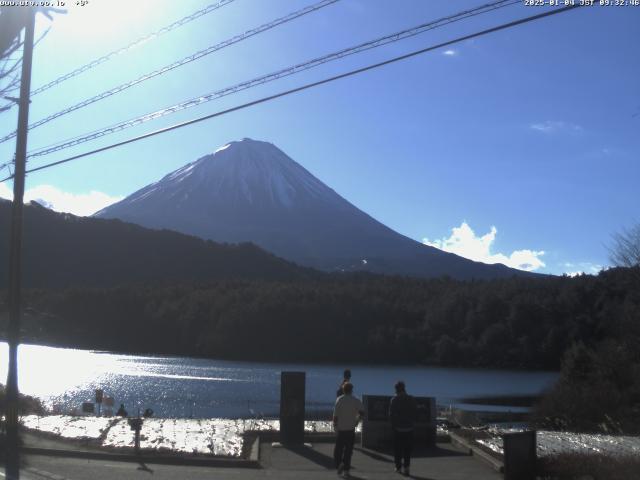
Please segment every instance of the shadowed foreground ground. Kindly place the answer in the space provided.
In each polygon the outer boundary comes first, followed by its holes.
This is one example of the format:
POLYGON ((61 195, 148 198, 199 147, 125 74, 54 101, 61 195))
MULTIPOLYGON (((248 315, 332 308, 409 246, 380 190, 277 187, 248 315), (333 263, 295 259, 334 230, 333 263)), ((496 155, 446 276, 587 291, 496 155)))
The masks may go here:
MULTIPOLYGON (((338 478, 332 467, 332 443, 316 443, 309 447, 291 449, 272 447, 271 443, 262 443, 261 448, 260 463, 263 468, 255 469, 160 465, 151 463, 141 463, 54 457, 34 455, 24 458, 26 467, 23 478, 66 480, 147 479, 159 480, 180 478, 186 480, 212 479, 247 480, 268 478, 313 480, 338 478)), ((476 480, 498 479, 503 477, 485 464, 447 444, 440 444, 437 449, 419 453, 413 461, 411 478, 422 480, 459 480, 472 478, 476 480)), ((352 478, 357 479, 382 479, 405 478, 394 473, 392 457, 386 453, 356 448, 353 459, 352 478)))

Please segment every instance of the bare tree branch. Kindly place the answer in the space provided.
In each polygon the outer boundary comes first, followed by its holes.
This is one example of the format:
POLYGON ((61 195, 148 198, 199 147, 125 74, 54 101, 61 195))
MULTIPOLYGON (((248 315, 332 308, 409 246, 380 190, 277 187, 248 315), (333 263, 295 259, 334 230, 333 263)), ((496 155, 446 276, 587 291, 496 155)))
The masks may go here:
MULTIPOLYGON (((21 38, 21 17, 11 13, 6 9, 0 9, 0 98, 8 96, 18 91, 20 84, 20 71, 22 63, 22 58, 11 58, 11 55, 21 49, 23 45, 21 38)), ((0 114, 11 109, 16 105, 13 101, 0 106, 0 114)), ((51 27, 49 27, 35 42, 35 46, 47 35, 51 27)), ((44 11, 45 14, 50 18, 50 12, 44 11)), ((58 12, 54 8, 54 14, 58 12)))
MULTIPOLYGON (((10 59, 12 55, 22 47, 21 33, 24 23, 26 9, 18 8, 5 7, 0 9, 0 97, 5 97, 17 90, 20 80, 19 76, 20 72, 21 60, 10 59)), ((10 109, 15 105, 12 103, 6 103, 0 106, 0 113, 10 109)))
POLYGON ((17 72, 22 63, 21 60, 18 60, 13 63, 13 65, 9 65, 9 63, 8 59, 6 60, 0 68, 0 79, 7 77, 15 72, 17 72))
POLYGON ((630 267, 640 266, 640 222, 630 228, 623 230, 612 235, 612 244, 609 248, 610 260, 615 266, 630 267))

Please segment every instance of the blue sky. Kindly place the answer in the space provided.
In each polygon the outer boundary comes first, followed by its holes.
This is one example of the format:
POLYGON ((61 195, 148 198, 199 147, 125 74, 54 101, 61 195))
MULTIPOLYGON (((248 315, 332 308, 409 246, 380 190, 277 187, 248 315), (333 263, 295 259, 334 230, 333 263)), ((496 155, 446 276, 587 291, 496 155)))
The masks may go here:
MULTIPOLYGON (((640 28, 640 7, 597 7, 580 9, 465 42, 366 73, 134 144, 30 175, 27 180, 27 198, 42 198, 57 209, 86 214, 130 193, 230 141, 247 137, 270 141, 359 208, 404 235, 475 259, 500 262, 545 273, 596 272, 609 263, 607 248, 611 234, 640 220, 638 196, 640 137, 640 56, 636 55, 640 28)), ((337 3, 225 49, 30 131, 29 149, 37 148, 223 88, 330 52, 486 3, 482 1, 342 0, 337 3)), ((313 0, 237 0, 212 13, 130 51, 33 98, 30 117, 32 122, 77 102, 309 4, 313 0)), ((69 14, 38 20, 38 32, 51 28, 34 52, 33 88, 212 3, 206 0, 120 2, 112 0, 91 0, 82 8, 68 1, 69 14)), ((375 62, 544 10, 518 4, 335 62, 144 124, 90 143, 32 160, 32 167, 375 62)), ((0 137, 16 127, 16 110, 0 115, 0 137)), ((12 140, 0 145, 0 159, 10 160, 15 147, 12 140)), ((8 196, 12 184, 0 185, 0 196, 8 196)))

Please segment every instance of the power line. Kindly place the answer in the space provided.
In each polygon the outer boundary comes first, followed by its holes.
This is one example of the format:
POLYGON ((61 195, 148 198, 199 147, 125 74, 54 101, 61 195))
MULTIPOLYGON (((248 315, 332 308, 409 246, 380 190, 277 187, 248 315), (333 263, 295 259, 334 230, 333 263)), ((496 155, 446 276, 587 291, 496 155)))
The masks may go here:
POLYGON ((404 39, 468 18, 512 5, 520 2, 520 0, 501 0, 432 21, 345 49, 335 52, 274 72, 204 95, 193 98, 174 105, 79 136, 38 149, 30 154, 30 158, 45 155, 87 142, 173 113, 193 107, 260 85, 316 67, 320 65, 404 39))
MULTIPOLYGON (((267 23, 197 52, 147 74, 98 94, 37 121, 29 126, 29 129, 33 129, 62 116, 116 94, 143 82, 173 70, 222 49, 230 46, 251 37, 303 16, 335 3, 340 0, 321 0, 321 1, 267 23)), ((15 131, 0 138, 0 144, 14 137, 16 133, 15 131)))
POLYGON ((11 170, 11 165, 14 164, 14 160, 11 160, 13 161, 2 163, 4 164, 0 164, 0 171, 4 170, 6 168, 9 172, 9 177, 7 178, 12 178, 13 176, 13 174, 11 170))
POLYGON ((31 94, 31 96, 36 95, 61 83, 85 72, 125 52, 150 40, 158 37, 214 11, 233 2, 234 0, 220 0, 219 2, 210 4, 199 10, 172 23, 155 31, 141 37, 125 46, 104 55, 72 71, 67 73, 36 89, 31 94))
MULTIPOLYGON (((30 173, 46 169, 88 156, 158 135, 187 126, 260 104, 341 79, 349 77, 384 66, 411 58, 421 54, 485 35, 565 12, 580 7, 580 5, 571 5, 561 8, 516 20, 432 46, 428 47, 344 73, 288 90, 211 114, 170 126, 116 143, 64 159, 27 170, 30 173)), ((13 175, 0 180, 0 183, 13 178, 13 175)))
MULTIPOLYGON (((217 3, 211 4, 200 10, 154 32, 148 34, 136 40, 125 46, 104 55, 40 87, 31 92, 31 96, 36 95, 65 81, 81 74, 137 46, 181 26, 228 4, 236 0, 222 0, 217 3)), ((0 113, 9 110, 15 106, 15 102, 0 107, 0 113)), ((36 42, 36 46, 51 28, 50 26, 45 33, 36 42)))

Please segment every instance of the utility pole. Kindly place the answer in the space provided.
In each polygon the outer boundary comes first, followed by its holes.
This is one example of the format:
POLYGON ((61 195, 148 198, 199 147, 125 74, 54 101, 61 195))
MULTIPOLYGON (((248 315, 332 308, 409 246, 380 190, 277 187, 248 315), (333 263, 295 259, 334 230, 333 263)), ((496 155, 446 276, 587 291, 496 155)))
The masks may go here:
POLYGON ((9 268, 9 324, 7 333, 9 348, 8 374, 6 392, 6 456, 5 471, 7 480, 19 480, 20 472, 20 459, 18 431, 18 361, 17 356, 20 339, 21 305, 23 201, 25 181, 28 123, 32 61, 34 41, 35 17, 36 9, 30 8, 26 19, 23 52, 15 160, 15 166, 13 184, 14 190, 12 210, 9 268))

